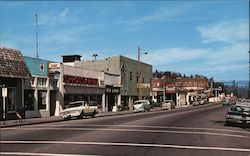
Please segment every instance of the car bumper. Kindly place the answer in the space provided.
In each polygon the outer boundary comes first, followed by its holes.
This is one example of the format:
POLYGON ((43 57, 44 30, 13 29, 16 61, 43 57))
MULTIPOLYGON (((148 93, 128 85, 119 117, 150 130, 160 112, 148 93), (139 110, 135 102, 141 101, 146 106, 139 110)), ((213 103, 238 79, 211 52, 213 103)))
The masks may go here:
POLYGON ((76 117, 80 116, 80 113, 78 112, 70 112, 66 113, 62 113, 61 115, 63 119, 65 119, 69 118, 76 117))

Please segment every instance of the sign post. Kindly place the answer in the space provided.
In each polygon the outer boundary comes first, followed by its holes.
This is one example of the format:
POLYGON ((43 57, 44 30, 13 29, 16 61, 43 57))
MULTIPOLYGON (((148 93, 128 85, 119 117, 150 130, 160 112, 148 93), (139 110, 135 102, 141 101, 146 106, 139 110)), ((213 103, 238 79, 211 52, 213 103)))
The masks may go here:
POLYGON ((6 113, 6 111, 5 113, 6 109, 6 102, 5 98, 7 97, 7 88, 5 87, 3 87, 2 90, 3 104, 3 120, 5 125, 6 113))

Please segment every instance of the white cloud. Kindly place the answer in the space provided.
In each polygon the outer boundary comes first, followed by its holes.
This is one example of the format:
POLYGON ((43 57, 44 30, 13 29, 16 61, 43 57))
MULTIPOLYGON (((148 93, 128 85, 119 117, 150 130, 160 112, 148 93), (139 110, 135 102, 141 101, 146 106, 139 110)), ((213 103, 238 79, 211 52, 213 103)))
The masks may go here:
POLYGON ((180 16, 184 14, 192 7, 191 3, 187 4, 183 4, 175 6, 176 5, 166 7, 166 6, 161 8, 157 10, 153 13, 151 15, 147 15, 142 17, 140 17, 136 19, 129 20, 124 23, 126 23, 134 26, 135 25, 141 25, 150 22, 158 21, 163 20, 165 21, 170 20, 176 20, 176 17, 180 16))
POLYGON ((217 23, 212 25, 198 26, 197 29, 200 33, 202 38, 203 38, 203 43, 221 42, 230 43, 241 42, 247 40, 248 40, 249 35, 248 28, 248 20, 244 20, 238 20, 222 22, 217 23))
POLYGON ((41 25, 45 24, 46 25, 52 26, 59 25, 67 23, 67 24, 70 23, 78 23, 80 21, 77 15, 77 13, 72 12, 72 14, 68 8, 66 8, 60 12, 56 12, 44 13, 38 14, 38 16, 39 24, 41 25))

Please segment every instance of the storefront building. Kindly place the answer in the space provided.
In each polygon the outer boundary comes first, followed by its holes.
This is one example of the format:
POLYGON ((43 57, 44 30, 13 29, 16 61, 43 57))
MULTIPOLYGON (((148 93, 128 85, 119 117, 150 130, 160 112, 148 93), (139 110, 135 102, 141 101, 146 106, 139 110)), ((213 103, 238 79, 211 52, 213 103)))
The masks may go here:
MULTIPOLYGON (((135 60, 122 56, 115 56, 102 60, 90 60, 76 61, 74 62, 74 66, 85 68, 89 69, 102 71, 121 76, 120 77, 121 87, 120 91, 121 95, 121 105, 123 110, 133 109, 133 102, 138 99, 138 62, 135 60)), ((151 99, 150 94, 151 89, 152 71, 152 65, 147 64, 142 62, 140 62, 140 94, 142 99, 151 99)))
POLYGON ((21 107, 24 107, 24 85, 25 81, 31 79, 31 75, 25 62, 20 51, 18 50, 9 48, 1 47, 0 50, 0 94, 1 96, 0 101, 0 105, 1 119, 3 119, 3 109, 4 105, 2 93, 2 87, 7 88, 7 97, 5 97, 5 110, 6 114, 5 119, 15 119, 16 117, 16 110, 21 107))
POLYGON ((26 113, 26 117, 28 118, 35 117, 45 117, 52 116, 54 115, 55 107, 55 95, 57 91, 56 87, 55 86, 53 77, 49 77, 48 72, 48 64, 52 61, 50 61, 24 56, 24 59, 30 71, 32 76, 32 80, 25 83, 26 84, 24 88, 24 103, 27 109, 26 113))
POLYGON ((120 89, 118 85, 113 85, 119 83, 120 78, 115 75, 109 75, 104 72, 92 70, 71 66, 65 65, 62 63, 52 63, 48 65, 50 66, 49 71, 50 75, 58 79, 58 92, 56 98, 56 108, 55 115, 58 116, 62 109, 70 102, 77 101, 81 101, 83 100, 89 103, 92 102, 96 102, 100 109, 100 111, 106 112, 107 111, 112 111, 114 106, 118 107, 119 103, 118 101, 119 99, 119 95, 120 89))

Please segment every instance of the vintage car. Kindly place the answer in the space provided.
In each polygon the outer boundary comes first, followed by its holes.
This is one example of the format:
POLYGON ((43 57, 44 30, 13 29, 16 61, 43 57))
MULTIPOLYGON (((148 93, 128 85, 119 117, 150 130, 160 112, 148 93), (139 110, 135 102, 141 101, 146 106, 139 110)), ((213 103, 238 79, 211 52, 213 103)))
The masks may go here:
POLYGON ((136 112, 141 112, 150 111, 151 107, 150 102, 147 100, 138 100, 134 102, 133 111, 136 112))
POLYGON ((192 102, 192 106, 199 106, 200 105, 200 101, 196 100, 192 102))
POLYGON ((79 118, 83 118, 85 116, 90 116, 95 117, 95 115, 99 113, 99 110, 97 105, 90 105, 85 101, 77 101, 69 103, 66 107, 67 108, 63 110, 60 114, 60 117, 61 115, 63 119, 69 119, 75 117, 79 118))
POLYGON ((174 108, 175 108, 175 102, 172 100, 166 100, 162 102, 162 109, 166 109, 170 110, 174 108))
POLYGON ((228 111, 225 118, 226 122, 225 125, 226 123, 226 125, 239 123, 243 125, 244 126, 248 125, 249 123, 250 125, 250 107, 242 106, 232 106, 228 111))

